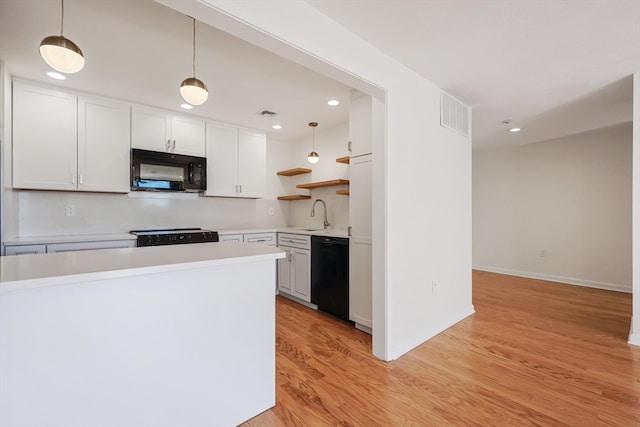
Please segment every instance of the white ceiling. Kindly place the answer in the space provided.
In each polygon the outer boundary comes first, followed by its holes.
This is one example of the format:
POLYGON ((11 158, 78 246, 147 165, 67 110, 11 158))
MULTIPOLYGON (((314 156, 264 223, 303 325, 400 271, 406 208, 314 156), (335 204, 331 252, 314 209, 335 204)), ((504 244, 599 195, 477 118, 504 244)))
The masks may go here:
POLYGON ((630 121, 632 117, 632 79, 628 76, 640 70, 640 0, 350 0, 346 1, 308 0, 310 4, 397 60, 473 107, 473 148, 541 141, 630 121), (507 126, 501 123, 506 118, 524 130, 517 134, 507 133, 507 126))
MULTIPOLYGON (((632 73, 640 70, 640 0, 308 0, 309 4, 473 107, 473 140, 474 148, 541 141, 631 121, 632 73), (524 129, 519 134, 508 134, 505 118, 524 129)), ((191 74, 191 22, 188 18, 151 0, 65 0, 65 35, 81 47, 88 62, 84 70, 60 84, 43 75, 47 69, 36 48, 43 37, 59 33, 60 0, 0 0, 0 58, 16 76, 180 111, 179 83, 191 74)), ((196 74, 209 86, 210 100, 190 113, 266 130, 272 138, 287 141, 309 136, 308 121, 318 121, 323 128, 347 121, 350 88, 205 25, 198 24, 196 74), (257 116, 258 111, 266 108, 280 113, 272 119, 257 116), (333 96, 344 102, 337 108, 326 107, 326 101, 333 96), (277 121, 285 127, 282 131, 272 132, 269 125, 277 121)))
POLYGON ((201 23, 196 23, 196 76, 205 82, 210 92, 209 101, 189 112, 180 108, 179 86, 183 79, 192 76, 192 19, 150 0, 65 0, 64 35, 80 46, 86 59, 86 65, 79 73, 71 75, 62 83, 45 76, 50 69, 39 55, 38 46, 43 37, 60 33, 60 0, 0 0, 0 57, 12 74, 27 79, 192 114, 264 130, 274 139, 284 141, 311 138, 308 122, 315 121, 319 123, 318 131, 348 121, 350 88, 326 77, 201 23), (327 102, 331 97, 343 101, 339 107, 328 107, 327 102), (263 108, 279 113, 273 117, 265 117, 258 114, 263 108), (280 123, 284 128, 278 132, 270 128, 273 123, 280 123))

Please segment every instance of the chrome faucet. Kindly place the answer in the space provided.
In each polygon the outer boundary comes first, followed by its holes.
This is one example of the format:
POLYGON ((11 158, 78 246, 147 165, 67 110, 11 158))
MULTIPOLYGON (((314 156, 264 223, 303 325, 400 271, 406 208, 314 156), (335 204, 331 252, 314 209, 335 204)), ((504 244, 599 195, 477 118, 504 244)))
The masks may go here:
POLYGON ((316 216, 315 215, 315 207, 318 202, 321 202, 324 208, 324 224, 323 222, 324 229, 326 232, 328 226, 330 226, 330 224, 327 219, 327 208, 325 202, 321 199, 316 199, 313 204, 310 215, 312 217, 316 216))

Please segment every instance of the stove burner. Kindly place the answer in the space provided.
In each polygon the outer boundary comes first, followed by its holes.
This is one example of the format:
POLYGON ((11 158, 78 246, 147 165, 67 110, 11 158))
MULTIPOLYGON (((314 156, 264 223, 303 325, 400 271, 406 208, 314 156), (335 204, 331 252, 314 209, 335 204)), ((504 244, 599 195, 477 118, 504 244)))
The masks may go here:
POLYGON ((146 230, 134 230, 129 233, 137 236, 137 247, 181 244, 212 242, 218 242, 219 240, 217 231, 204 230, 200 228, 182 228, 180 229, 168 229, 146 230))

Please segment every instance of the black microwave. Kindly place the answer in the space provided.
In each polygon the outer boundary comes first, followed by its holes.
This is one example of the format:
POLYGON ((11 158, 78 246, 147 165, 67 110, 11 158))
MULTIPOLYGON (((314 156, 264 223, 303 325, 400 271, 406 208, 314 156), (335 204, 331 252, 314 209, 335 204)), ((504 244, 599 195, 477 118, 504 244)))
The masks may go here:
POLYGON ((206 190, 206 158, 138 149, 133 148, 131 152, 131 188, 135 191, 173 191, 200 192, 206 190))

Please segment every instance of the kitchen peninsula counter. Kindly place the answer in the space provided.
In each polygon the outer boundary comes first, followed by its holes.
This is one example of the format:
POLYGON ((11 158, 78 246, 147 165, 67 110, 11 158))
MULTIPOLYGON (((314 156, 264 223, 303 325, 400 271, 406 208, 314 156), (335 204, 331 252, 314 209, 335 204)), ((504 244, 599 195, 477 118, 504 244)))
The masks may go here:
POLYGON ((216 425, 233 427, 275 405, 275 260, 284 257, 284 252, 275 247, 229 243, 203 243, 189 245, 131 248, 0 257, 0 426, 22 426, 63 425, 67 427, 152 425, 158 427, 216 425))

